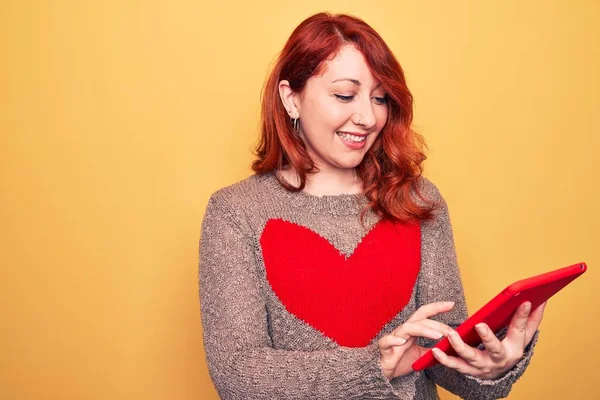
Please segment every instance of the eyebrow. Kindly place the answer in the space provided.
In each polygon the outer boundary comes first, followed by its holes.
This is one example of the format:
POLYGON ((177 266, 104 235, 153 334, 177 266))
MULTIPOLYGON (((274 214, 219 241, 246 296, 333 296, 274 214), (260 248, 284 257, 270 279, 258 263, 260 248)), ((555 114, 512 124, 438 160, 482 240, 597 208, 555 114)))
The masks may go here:
POLYGON ((331 82, 333 83, 341 81, 349 81, 358 86, 362 85, 360 84, 362 83, 358 80, 349 78, 341 78, 333 81, 331 82))
MULTIPOLYGON (((332 83, 335 83, 341 81, 348 81, 356 85, 357 86, 361 86, 361 82, 358 80, 350 78, 342 78, 332 81, 332 83)), ((378 83, 375 87, 375 89, 381 86, 381 83, 378 83)))

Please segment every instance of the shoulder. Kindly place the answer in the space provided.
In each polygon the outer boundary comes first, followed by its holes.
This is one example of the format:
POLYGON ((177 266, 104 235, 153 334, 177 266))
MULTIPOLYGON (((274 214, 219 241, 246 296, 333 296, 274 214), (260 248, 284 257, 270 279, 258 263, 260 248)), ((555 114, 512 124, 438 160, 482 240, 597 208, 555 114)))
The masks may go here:
POLYGON ((421 198, 433 206, 432 214, 430 218, 424 222, 423 226, 424 230, 428 232, 432 229, 436 232, 435 235, 442 233, 446 234, 451 233, 451 229, 448 229, 450 225, 450 215, 447 202, 436 185, 423 176, 419 178, 418 190, 421 198))
POLYGON ((417 194, 417 199, 426 203, 432 204, 436 208, 445 207, 446 205, 445 201, 437 186, 427 178, 420 176, 416 186, 417 194))
POLYGON ((248 220, 248 216, 256 213, 266 203, 268 203, 273 196, 273 185, 270 174, 264 174, 260 175, 253 175, 243 180, 220 189, 216 191, 210 196, 206 210, 205 216, 215 214, 226 215, 231 219, 238 222, 248 220))
POLYGON ((258 197, 263 189, 263 181, 267 178, 263 175, 252 175, 243 180, 222 188, 214 192, 210 197, 209 203, 215 203, 228 205, 234 208, 240 207, 258 197))

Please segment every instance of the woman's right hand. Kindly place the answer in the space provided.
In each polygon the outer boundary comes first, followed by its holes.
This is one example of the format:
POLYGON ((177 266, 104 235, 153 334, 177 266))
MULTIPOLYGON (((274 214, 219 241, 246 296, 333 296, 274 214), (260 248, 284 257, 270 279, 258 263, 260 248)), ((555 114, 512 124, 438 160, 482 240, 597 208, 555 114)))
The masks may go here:
POLYGON ((436 302, 422 306, 403 324, 398 327, 390 334, 384 336, 378 341, 378 345, 380 352, 380 360, 382 372, 388 380, 413 372, 411 365, 425 353, 429 350, 416 344, 417 337, 422 337, 436 340, 440 339, 449 333, 453 329, 442 323, 428 319, 437 314, 450 311, 454 307, 454 302, 436 302))

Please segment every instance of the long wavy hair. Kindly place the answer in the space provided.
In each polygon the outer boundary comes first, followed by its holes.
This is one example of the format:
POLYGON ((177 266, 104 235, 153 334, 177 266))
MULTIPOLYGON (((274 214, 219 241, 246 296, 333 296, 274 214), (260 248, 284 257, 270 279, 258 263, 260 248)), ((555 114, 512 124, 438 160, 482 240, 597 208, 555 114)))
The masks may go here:
POLYGON ((364 194, 369 201, 366 211, 370 208, 383 219, 404 222, 431 218, 434 204, 424 199, 419 190, 419 181, 422 171, 422 164, 426 157, 423 151, 425 144, 423 138, 411 129, 413 114, 413 98, 407 87, 403 71, 399 63, 378 33, 361 19, 343 14, 318 13, 306 19, 294 30, 280 54, 262 91, 261 137, 255 151, 256 157, 251 169, 260 174, 287 167, 292 167, 300 178, 300 187, 294 187, 284 181, 279 181, 287 190, 300 191, 304 189, 307 174, 319 171, 309 156, 302 140, 295 132, 279 95, 278 87, 280 80, 288 80, 293 92, 302 93, 309 78, 322 72, 325 62, 333 58, 345 44, 353 44, 364 56, 370 71, 386 92, 388 112, 387 122, 372 146, 355 170, 362 181, 364 194))

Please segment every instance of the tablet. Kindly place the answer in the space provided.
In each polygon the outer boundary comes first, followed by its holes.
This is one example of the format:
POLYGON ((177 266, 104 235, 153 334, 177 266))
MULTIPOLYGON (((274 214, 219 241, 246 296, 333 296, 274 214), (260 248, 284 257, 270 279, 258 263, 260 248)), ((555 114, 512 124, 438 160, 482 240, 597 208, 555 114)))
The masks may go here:
MULTIPOLYGON (((508 326, 516 309, 525 301, 530 301, 533 310, 587 270, 586 263, 579 263, 516 282, 506 288, 458 327, 455 329, 465 343, 475 347, 480 344, 481 340, 475 329, 475 325, 482 322, 486 323, 492 331, 497 332, 508 326)), ((417 371, 432 367, 438 363, 430 349, 423 356, 413 363, 412 368, 417 371)), ((434 346, 452 356, 457 355, 446 336, 434 346)))

